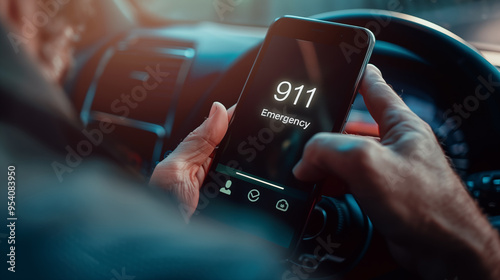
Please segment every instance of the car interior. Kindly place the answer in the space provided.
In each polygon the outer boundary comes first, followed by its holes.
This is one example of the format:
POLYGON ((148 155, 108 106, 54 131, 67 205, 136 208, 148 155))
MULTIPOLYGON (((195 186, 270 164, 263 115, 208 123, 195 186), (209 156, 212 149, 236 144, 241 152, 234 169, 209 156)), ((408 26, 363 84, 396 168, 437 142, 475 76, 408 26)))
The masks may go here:
MULTIPOLYGON (((97 128, 102 122, 113 122, 117 128, 105 137, 113 140, 126 155, 129 162, 146 177, 150 176, 154 167, 173 150, 193 130, 202 123, 214 101, 219 101, 228 108, 237 102, 268 28, 275 18, 288 14, 365 27, 374 32, 376 43, 370 62, 383 71, 386 80, 416 114, 431 126, 451 164, 463 181, 464 185, 496 228, 500 229, 500 98, 500 37, 497 30, 500 25, 500 1, 479 1, 381 0, 373 1, 281 0, 277 1, 209 0, 112 0, 96 1, 93 18, 78 43, 75 65, 66 75, 64 86, 84 125, 97 128), (144 84, 147 78, 152 78, 156 83, 144 84)), ((314 208, 299 248, 300 253, 289 265, 306 266, 312 279, 392 279, 404 274, 391 257, 382 238, 351 195, 335 196, 323 192, 322 199, 314 208), (344 245, 309 267, 302 260, 312 254, 319 241, 330 239, 344 245)), ((378 128, 358 93, 351 109, 344 133, 372 136, 378 136, 378 128)))

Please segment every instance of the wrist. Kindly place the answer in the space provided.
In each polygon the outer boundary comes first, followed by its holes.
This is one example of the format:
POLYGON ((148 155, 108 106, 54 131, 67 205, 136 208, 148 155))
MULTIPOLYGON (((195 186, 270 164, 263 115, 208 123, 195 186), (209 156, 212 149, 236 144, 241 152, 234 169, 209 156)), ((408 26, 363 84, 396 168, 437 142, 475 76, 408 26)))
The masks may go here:
POLYGON ((476 205, 474 204, 477 214, 469 216, 470 226, 470 231, 463 235, 467 237, 463 241, 464 246, 457 250, 452 257, 455 261, 454 265, 457 269, 457 275, 458 279, 500 279, 500 238, 498 233, 492 226, 476 205))
POLYGON ((487 241, 485 244, 484 251, 480 254, 481 259, 480 263, 483 264, 482 270, 485 271, 485 279, 500 279, 500 237, 498 231, 493 228, 489 225, 489 233, 487 236, 487 241))
POLYGON ((455 208, 449 210, 452 214, 446 219, 442 219, 433 235, 437 238, 432 240, 425 248, 430 249, 422 251, 422 248, 418 249, 420 257, 417 266, 419 272, 424 279, 500 279, 500 238, 499 234, 492 226, 476 204, 468 194, 459 192, 455 194, 456 202, 451 205, 461 205, 460 209, 455 208))

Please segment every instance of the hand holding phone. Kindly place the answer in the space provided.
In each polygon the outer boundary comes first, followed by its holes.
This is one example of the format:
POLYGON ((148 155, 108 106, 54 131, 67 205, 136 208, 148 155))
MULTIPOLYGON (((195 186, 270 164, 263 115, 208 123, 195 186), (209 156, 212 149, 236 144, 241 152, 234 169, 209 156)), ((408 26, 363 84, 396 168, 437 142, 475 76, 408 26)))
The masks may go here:
POLYGON ((310 213, 320 192, 316 185, 299 181, 293 176, 292 169, 299 160, 306 142, 316 133, 327 131, 341 132, 343 128, 359 82, 372 50, 374 42, 374 36, 368 29, 296 17, 284 17, 277 20, 270 28, 242 92, 228 130, 217 151, 202 188, 205 198, 200 199, 197 210, 206 217, 210 217, 221 226, 233 229, 249 238, 258 238, 283 251, 285 257, 291 254, 299 241, 310 213))

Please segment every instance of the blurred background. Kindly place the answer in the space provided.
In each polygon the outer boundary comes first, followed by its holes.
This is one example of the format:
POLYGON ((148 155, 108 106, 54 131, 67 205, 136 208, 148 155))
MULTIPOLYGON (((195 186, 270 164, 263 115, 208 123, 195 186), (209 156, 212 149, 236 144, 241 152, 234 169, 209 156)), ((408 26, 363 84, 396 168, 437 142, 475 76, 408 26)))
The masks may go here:
POLYGON ((311 0, 307 1, 297 0, 171 0, 142 0, 136 2, 152 13, 164 17, 180 20, 190 19, 194 20, 225 21, 232 23, 248 25, 269 25, 275 18, 285 14, 292 14, 302 16, 308 16, 327 11, 362 8, 393 10, 398 7, 405 13, 419 16, 429 20, 443 22, 454 21, 447 23, 451 25, 460 21, 480 21, 498 17, 499 13, 500 1, 488 0, 360 0, 311 0), (226 10, 232 13, 224 13, 222 17, 217 13, 216 6, 222 11, 226 10), (465 17, 471 14, 471 18, 465 17))

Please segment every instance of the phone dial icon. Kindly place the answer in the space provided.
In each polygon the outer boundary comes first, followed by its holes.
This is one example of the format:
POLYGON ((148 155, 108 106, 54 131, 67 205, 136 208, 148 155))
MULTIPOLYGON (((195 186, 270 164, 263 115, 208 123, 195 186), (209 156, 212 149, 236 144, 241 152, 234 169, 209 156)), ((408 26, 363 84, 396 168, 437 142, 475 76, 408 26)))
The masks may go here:
POLYGON ((221 187, 219 191, 224 194, 229 195, 231 195, 231 192, 230 188, 232 184, 232 181, 230 180, 228 180, 225 185, 225 187, 221 187))
POLYGON ((279 200, 276 204, 276 209, 281 211, 285 212, 287 211, 289 207, 289 203, 284 199, 279 200))
POLYGON ((257 202, 255 201, 259 200, 260 196, 260 192, 256 189, 253 189, 249 191, 248 196, 247 196, 250 202, 257 202))

